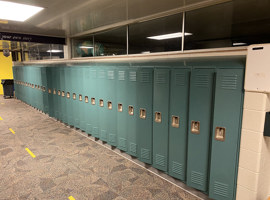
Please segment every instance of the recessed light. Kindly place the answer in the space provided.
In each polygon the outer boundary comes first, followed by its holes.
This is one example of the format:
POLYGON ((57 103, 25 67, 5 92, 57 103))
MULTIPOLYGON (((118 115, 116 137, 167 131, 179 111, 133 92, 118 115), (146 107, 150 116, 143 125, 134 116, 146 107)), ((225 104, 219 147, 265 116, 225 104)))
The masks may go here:
POLYGON ((95 47, 91 46, 81 46, 79 48, 94 49, 93 48, 95 47))
POLYGON ((4 1, 0 1, 0 19, 15 21, 18 21, 22 22, 28 19, 39 12, 45 8, 40 7, 22 4, 4 1))
MULTIPOLYGON (((159 35, 155 36, 147 37, 149 39, 160 40, 171 39, 175 38, 179 38, 183 36, 183 33, 181 32, 176 32, 178 33, 173 33, 169 34, 159 35)), ((188 36, 193 34, 191 33, 187 33, 186 31, 185 36, 188 36)))
POLYGON ((64 51, 62 50, 49 50, 46 52, 51 53, 60 53, 64 51))

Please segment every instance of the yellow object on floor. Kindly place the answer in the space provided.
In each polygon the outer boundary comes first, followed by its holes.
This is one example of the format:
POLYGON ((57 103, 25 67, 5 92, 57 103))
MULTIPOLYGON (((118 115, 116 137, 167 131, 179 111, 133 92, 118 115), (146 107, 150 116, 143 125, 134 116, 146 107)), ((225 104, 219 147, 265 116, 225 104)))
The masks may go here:
POLYGON ((69 200, 75 200, 75 198, 71 196, 70 195, 69 200))
POLYGON ((11 128, 9 128, 10 131, 14 134, 15 134, 14 130, 11 128))
POLYGON ((0 116, 0 120, 4 120, 1 118, 0 116))
POLYGON ((34 158, 37 157, 27 148, 24 149, 34 158))

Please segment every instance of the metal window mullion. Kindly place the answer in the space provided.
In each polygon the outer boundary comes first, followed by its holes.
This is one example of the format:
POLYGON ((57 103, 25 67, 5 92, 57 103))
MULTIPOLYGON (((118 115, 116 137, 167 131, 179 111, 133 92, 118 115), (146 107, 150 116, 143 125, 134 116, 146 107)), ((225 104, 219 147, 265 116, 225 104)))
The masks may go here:
POLYGON ((127 24, 126 35, 126 43, 127 41, 126 49, 127 47, 126 52, 128 56, 129 54, 129 27, 127 24))
POLYGON ((182 41, 181 50, 183 53, 184 49, 184 45, 185 33, 185 12, 183 12, 182 23, 182 41))

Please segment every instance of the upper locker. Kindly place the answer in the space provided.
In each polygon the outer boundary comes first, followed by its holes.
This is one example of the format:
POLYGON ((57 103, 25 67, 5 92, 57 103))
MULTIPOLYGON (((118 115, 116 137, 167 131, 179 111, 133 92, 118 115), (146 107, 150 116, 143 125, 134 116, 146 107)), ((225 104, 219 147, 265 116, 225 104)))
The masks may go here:
POLYGON ((222 200, 231 200, 235 198, 238 161, 238 154, 240 137, 242 109, 243 95, 243 79, 244 69, 217 69, 216 82, 215 97, 212 136, 211 164, 210 169, 210 175, 209 194, 210 198, 222 200))

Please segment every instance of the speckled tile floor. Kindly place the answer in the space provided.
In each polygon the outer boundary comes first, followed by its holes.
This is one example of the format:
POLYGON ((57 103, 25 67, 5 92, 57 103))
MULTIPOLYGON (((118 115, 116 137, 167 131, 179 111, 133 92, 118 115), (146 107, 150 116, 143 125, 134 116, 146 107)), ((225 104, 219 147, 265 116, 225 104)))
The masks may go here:
POLYGON ((0 95, 0 117, 4 120, 0 120, 0 199, 18 200, 29 199, 42 199, 46 200, 57 199, 68 199, 71 195, 77 200, 89 200, 93 199, 98 200, 126 200, 124 199, 141 200, 147 199, 164 200, 168 199, 177 200, 195 200, 199 198, 170 183, 127 159, 87 138, 80 134, 74 129, 52 119, 18 100, 12 99, 4 99, 0 95), (25 148, 29 148, 36 157, 32 158, 25 148), (8 129, 13 128, 15 135, 8 129))

